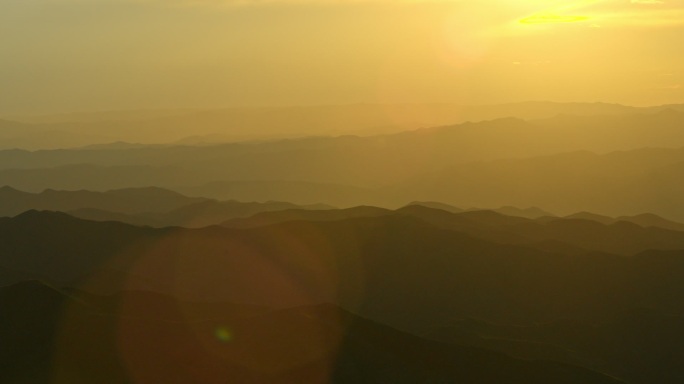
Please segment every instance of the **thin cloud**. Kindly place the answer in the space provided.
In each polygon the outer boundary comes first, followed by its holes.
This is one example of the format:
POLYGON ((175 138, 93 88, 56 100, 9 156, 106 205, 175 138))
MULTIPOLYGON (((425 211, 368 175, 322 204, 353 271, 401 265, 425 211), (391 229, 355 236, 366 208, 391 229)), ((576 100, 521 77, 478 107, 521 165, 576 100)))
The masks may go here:
POLYGON ((568 23, 592 20, 594 24, 603 27, 662 27, 684 25, 684 0, 632 0, 628 1, 622 0, 586 0, 582 1, 567 1, 556 7, 545 9, 526 17, 519 19, 520 24, 541 24, 568 23))
POLYGON ((539 14, 535 15, 521 19, 519 23, 528 24, 537 24, 560 23, 569 23, 585 21, 591 18, 587 16, 567 16, 551 14, 539 14))

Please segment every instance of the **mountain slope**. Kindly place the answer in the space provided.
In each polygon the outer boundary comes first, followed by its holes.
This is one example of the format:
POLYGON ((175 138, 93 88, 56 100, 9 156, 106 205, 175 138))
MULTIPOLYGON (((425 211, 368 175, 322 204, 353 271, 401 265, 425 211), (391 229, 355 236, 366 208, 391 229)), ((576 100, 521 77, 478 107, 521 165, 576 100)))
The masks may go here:
POLYGON ((627 310, 648 307, 674 313, 683 313, 684 271, 681 251, 651 251, 628 257, 599 253, 561 252, 482 239, 456 231, 440 229, 419 219, 405 216, 386 216, 322 222, 296 221, 245 230, 210 227, 197 230, 140 228, 117 223, 98 223, 76 219, 63 214, 30 212, 12 219, 0 219, 0 268, 14 270, 64 286, 76 286, 92 292, 110 293, 123 289, 145 289, 194 300, 217 300, 275 306, 292 306, 334 301, 364 316, 407 330, 418 330, 455 318, 468 316, 496 321, 524 323, 568 318, 602 320, 627 310))
POLYGON ((194 382, 223 383, 227 380, 243 383, 341 383, 376 382, 413 383, 422 382, 523 383, 620 383, 610 377, 578 367, 550 362, 530 362, 511 358, 502 354, 428 341, 361 318, 330 305, 296 308, 274 312, 245 308, 228 303, 214 303, 214 307, 221 308, 222 316, 211 318, 186 318, 182 311, 204 304, 184 302, 144 292, 122 292, 115 298, 90 296, 76 300, 36 282, 0 288, 0 301, 7 312, 0 319, 0 335, 5 351, 12 351, 2 361, 0 376, 6 384, 54 382, 87 383, 107 381, 111 383, 148 382, 183 383, 194 382))
POLYGON ((679 360, 683 353, 681 340, 684 335, 684 317, 642 310, 624 314, 611 322, 592 324, 573 322, 564 322, 534 325, 527 327, 512 327, 499 324, 491 324, 471 319, 454 322, 449 326, 433 330, 430 337, 440 340, 501 352, 524 359, 560 361, 603 371, 631 383, 679 383, 684 373, 679 360))

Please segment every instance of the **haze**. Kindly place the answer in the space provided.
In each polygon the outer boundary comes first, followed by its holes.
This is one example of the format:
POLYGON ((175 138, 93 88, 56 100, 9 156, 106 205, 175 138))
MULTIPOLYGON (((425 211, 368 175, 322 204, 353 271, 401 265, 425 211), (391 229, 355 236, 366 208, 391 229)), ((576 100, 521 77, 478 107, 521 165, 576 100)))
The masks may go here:
POLYGON ((538 0, 430 1, 224 0, 3 0, 0 4, 0 114, 11 114, 154 108, 256 106, 367 103, 425 103, 490 104, 530 100, 610 102, 634 105, 674 104, 684 101, 683 77, 684 53, 681 49, 681 37, 684 33, 684 0, 624 0, 566 1, 538 0))
POLYGON ((359 384, 469 383, 473 384, 684 384, 684 55, 684 0, 0 0, 0 383, 5 384, 359 384))

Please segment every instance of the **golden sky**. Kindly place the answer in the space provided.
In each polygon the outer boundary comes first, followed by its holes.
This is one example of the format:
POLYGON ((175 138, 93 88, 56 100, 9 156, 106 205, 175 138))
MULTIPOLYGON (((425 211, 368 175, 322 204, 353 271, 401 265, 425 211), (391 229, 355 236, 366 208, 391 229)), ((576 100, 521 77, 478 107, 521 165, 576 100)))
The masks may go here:
POLYGON ((638 105, 684 103, 684 0, 423 0, 0 0, 0 113, 76 111, 114 109, 180 107, 215 107, 249 105, 292 105, 342 103, 449 102, 464 104, 486 104, 532 100, 610 102, 638 105))

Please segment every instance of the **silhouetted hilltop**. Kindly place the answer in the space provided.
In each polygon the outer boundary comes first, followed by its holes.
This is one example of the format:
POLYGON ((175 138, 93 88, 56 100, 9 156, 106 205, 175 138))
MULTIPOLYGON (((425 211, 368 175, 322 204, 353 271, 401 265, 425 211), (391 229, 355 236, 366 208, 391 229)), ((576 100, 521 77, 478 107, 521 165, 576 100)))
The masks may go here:
MULTIPOLYGON (((641 214, 629 216, 621 216, 614 218, 608 216, 595 214, 587 212, 582 212, 571 215, 565 216, 566 219, 581 219, 599 222, 606 225, 616 223, 621 221, 635 224, 644 227, 654 227, 678 231, 684 231, 684 224, 663 218, 657 215, 650 213, 641 214)), ((549 221, 555 220, 558 218, 545 218, 542 220, 549 221)))
POLYGON ((505 215, 512 216, 524 217, 526 218, 535 219, 548 216, 553 216, 553 214, 537 207, 520 208, 511 206, 505 206, 494 210, 497 212, 505 215))
MULTIPOLYGON (((395 212, 410 215, 438 227, 464 232, 476 237, 501 243, 541 247, 545 250, 555 249, 561 252, 565 247, 568 251, 575 252, 581 249, 627 255, 633 255, 649 249, 663 249, 667 250, 684 248, 684 232, 672 230, 673 225, 663 219, 665 228, 653 226, 644 227, 628 218, 613 219, 606 216, 584 213, 563 218, 553 218, 529 219, 504 215, 491 211, 472 211, 455 214, 450 214, 444 211, 437 211, 426 207, 422 209, 416 208, 411 210, 401 209, 395 212), (556 242, 559 248, 544 248, 556 242)), ((651 223, 660 222, 655 220, 651 223)))
POLYGON ((250 216, 262 212, 292 209, 303 209, 307 210, 330 209, 334 208, 326 205, 307 205, 303 206, 282 202, 267 202, 263 203, 228 201, 220 202, 212 200, 207 200, 196 203, 192 203, 166 212, 145 212, 127 215, 113 212, 88 208, 68 211, 71 215, 92 221, 118 221, 134 225, 142 225, 154 227, 162 227, 177 226, 189 228, 196 228, 219 224, 227 220, 250 216))
POLYGON ((79 218, 92 221, 103 222, 111 221, 124 223, 137 226, 163 227, 174 226, 171 224, 168 225, 163 219, 152 218, 149 214, 128 214, 92 208, 81 208, 67 211, 68 214, 79 218))
POLYGON ((338 206, 350 206, 357 205, 364 201, 377 200, 375 191, 371 189, 336 183, 325 183, 295 180, 287 180, 277 179, 275 180, 257 180, 217 181, 195 186, 181 186, 175 188, 188 195, 205 196, 220 200, 259 201, 285 201, 302 205, 307 205, 323 203, 338 206))
POLYGON ((406 216, 417 219, 436 227, 466 233, 474 237, 498 243, 530 246, 541 250, 575 254, 596 251, 627 255, 633 255, 649 249, 657 249, 670 250, 684 248, 684 232, 671 229, 678 224, 652 215, 646 215, 650 220, 647 227, 640 225, 639 220, 632 221, 629 216, 616 219, 605 216, 586 213, 571 215, 565 218, 551 217, 542 217, 538 219, 529 219, 517 216, 510 216, 488 210, 453 213, 444 210, 418 205, 409 205, 394 211, 371 207, 360 207, 342 210, 325 210, 315 211, 293 210, 264 212, 248 218, 225 221, 222 226, 234 228, 252 228, 293 221, 324 221, 337 220, 359 217, 406 216), (658 227, 653 225, 661 222, 664 227, 658 227))
POLYGON ((375 217, 388 215, 392 212, 386 209, 367 206, 362 206, 345 209, 329 210, 310 210, 292 209, 277 211, 273 211, 260 213, 248 218, 230 220, 222 223, 223 226, 231 228, 251 228, 264 226, 293 221, 313 221, 317 222, 326 221, 333 221, 353 218, 366 217, 375 217))
POLYGON ((115 222, 96 223, 75 218, 64 213, 56 212, 29 210, 13 218, 0 218, 0 230, 6 252, 1 263, 0 267, 10 270, 22 271, 21 276, 12 278, 11 273, 5 276, 8 280, 0 282, 0 286, 15 283, 29 275, 33 278, 48 281, 55 284, 69 284, 87 276, 114 256, 135 245, 138 240, 153 233, 151 229, 146 229, 115 222))
POLYGON ((684 224, 663 218, 659 216, 649 213, 631 216, 621 216, 616 218, 615 220, 620 221, 626 221, 631 222, 644 227, 655 227, 662 228, 679 231, 684 231, 684 224))
POLYGON ((120 189, 103 192, 98 192, 82 190, 74 191, 62 191, 47 189, 39 193, 29 193, 20 191, 8 186, 3 186, 0 190, 0 216, 13 216, 27 210, 40 210, 69 211, 84 208, 106 210, 121 213, 137 213, 144 212, 167 211, 188 205, 208 201, 204 198, 191 198, 172 191, 154 187, 120 189))
POLYGON ((615 222, 615 219, 607 216, 601 215, 596 214, 588 212, 579 212, 574 214, 566 216, 563 218, 570 219, 586 220, 598 222, 605 225, 611 224, 615 222))
POLYGON ((472 221, 480 224, 496 226, 499 225, 508 225, 518 223, 523 223, 527 222, 527 219, 516 216, 511 216, 500 213, 493 210, 477 210, 473 211, 467 211, 458 215, 472 221))
POLYGON ((463 209, 452 206, 451 205, 438 202, 429 202, 415 201, 408 204, 409 207, 415 205, 427 207, 442 210, 453 213, 459 213, 464 211, 463 209))
POLYGON ((172 225, 188 227, 199 227, 218 224, 229 219, 247 217, 263 212, 274 211, 281 211, 294 209, 313 210, 328 210, 333 207, 322 205, 299 206, 294 204, 282 202, 267 202, 263 203, 251 202, 223 201, 225 202, 210 201, 206 201, 178 208, 166 213, 151 215, 150 216, 160 219, 167 225, 172 225))
POLYGON ((303 206, 281 202, 268 202, 264 203, 227 201, 221 202, 204 198, 191 198, 172 191, 153 187, 120 189, 104 192, 82 191, 58 191, 49 189, 37 194, 24 192, 5 186, 0 189, 0 216, 12 216, 27 210, 42 210, 63 211, 75 216, 94 221, 117 221, 137 225, 145 225, 155 227, 182 226, 187 227, 199 227, 218 224, 229 219, 248 216, 264 211, 292 209, 332 209, 326 205, 307 205, 303 206))
MULTIPOLYGON (((509 216, 523 217, 533 219, 546 216, 553 216, 552 214, 539 208, 535 207, 521 208, 510 206, 505 206, 495 209, 489 209, 489 211, 494 211, 509 216)), ((427 202, 415 201, 408 204, 409 205, 417 205, 447 211, 453 213, 458 213, 468 211, 483 211, 488 209, 474 208, 463 209, 452 206, 451 205, 438 202, 427 202)))

